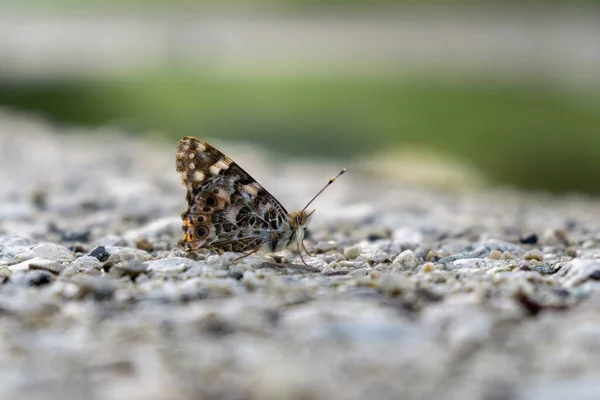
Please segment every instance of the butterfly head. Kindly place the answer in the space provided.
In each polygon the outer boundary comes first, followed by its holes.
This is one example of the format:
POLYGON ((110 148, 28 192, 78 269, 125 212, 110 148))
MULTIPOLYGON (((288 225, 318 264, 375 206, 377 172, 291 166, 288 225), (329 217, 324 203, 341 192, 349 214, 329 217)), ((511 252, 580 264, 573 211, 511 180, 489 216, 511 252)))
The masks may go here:
POLYGON ((343 169, 337 176, 331 178, 328 182, 307 204, 302 210, 290 213, 288 216, 291 228, 293 229, 296 240, 298 254, 299 254, 304 264, 307 265, 302 256, 301 251, 301 247, 308 253, 303 244, 304 234, 311 217, 315 210, 310 212, 306 211, 310 204, 340 176, 347 170, 343 169))
POLYGON ((294 230, 297 241, 301 241, 304 237, 304 233, 307 226, 315 210, 309 212, 305 210, 297 211, 288 214, 288 216, 291 228, 294 230))

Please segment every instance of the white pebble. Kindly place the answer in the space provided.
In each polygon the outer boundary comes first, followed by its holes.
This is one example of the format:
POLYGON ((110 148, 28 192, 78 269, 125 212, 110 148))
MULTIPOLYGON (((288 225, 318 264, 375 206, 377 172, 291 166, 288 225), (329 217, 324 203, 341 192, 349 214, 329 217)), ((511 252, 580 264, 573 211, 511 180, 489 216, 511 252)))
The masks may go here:
POLYGON ((416 256, 413 251, 409 250, 405 250, 397 256, 394 260, 392 264, 396 269, 405 270, 411 270, 415 268, 418 264, 418 260, 416 256))

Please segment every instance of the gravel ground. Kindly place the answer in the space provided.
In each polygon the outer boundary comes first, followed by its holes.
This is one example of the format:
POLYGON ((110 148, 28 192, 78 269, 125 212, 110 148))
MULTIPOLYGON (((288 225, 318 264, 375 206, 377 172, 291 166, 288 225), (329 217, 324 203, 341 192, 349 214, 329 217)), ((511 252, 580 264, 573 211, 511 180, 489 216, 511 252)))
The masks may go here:
MULTIPOLYGON (((502 190, 440 192, 377 182, 351 170, 319 199, 307 248, 317 254, 309 260, 311 268, 290 266, 294 254, 256 255, 232 264, 232 254, 188 256, 175 246, 181 232, 179 215, 184 207, 184 192, 174 168, 174 144, 152 143, 105 130, 81 135, 35 120, 0 113, 0 316, 0 397, 28 399, 490 399, 600 399, 600 202, 582 197, 559 197, 502 190)), ((277 165, 263 153, 232 144, 213 143, 230 154, 289 208, 301 207, 340 166, 296 161, 277 165)))

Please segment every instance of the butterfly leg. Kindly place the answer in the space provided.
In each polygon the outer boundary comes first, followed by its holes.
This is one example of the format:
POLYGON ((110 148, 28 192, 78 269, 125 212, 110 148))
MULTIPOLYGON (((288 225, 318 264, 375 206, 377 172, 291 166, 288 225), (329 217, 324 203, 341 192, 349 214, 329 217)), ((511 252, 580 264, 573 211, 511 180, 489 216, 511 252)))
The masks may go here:
POLYGON ((310 253, 306 248, 304 244, 304 242, 302 242, 302 247, 303 249, 306 253, 308 255, 311 257, 314 257, 314 255, 310 254, 310 253))
POLYGON ((302 253, 300 249, 300 243, 298 243, 297 250, 298 253, 302 261, 305 266, 310 267, 305 261, 302 255, 302 253))
POLYGON ((234 262, 249 256, 257 252, 260 248, 261 247, 257 247, 257 248, 243 255, 232 260, 234 262))

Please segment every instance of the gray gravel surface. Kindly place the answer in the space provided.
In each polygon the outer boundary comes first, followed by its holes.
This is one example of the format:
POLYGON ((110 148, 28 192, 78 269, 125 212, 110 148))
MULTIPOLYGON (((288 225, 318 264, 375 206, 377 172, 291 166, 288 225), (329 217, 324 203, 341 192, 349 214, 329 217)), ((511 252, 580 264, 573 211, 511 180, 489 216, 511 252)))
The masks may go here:
MULTIPOLYGON (((174 170, 174 143, 153 143, 106 130, 79 135, 37 120, 1 114, 0 126, 0 398, 45 399, 576 399, 600 398, 600 201, 579 196, 559 197, 502 190, 439 192, 387 183, 350 171, 318 200, 307 247, 316 256, 309 258, 310 268, 292 265, 294 254, 255 255, 232 263, 233 254, 189 256, 177 248, 185 193, 174 170)), ((301 207, 340 166, 322 162, 282 161, 240 145, 214 142, 248 170, 289 208, 301 207)))

